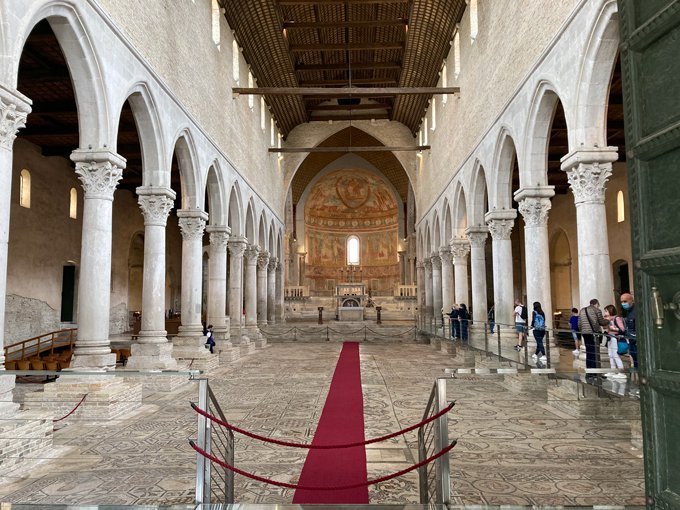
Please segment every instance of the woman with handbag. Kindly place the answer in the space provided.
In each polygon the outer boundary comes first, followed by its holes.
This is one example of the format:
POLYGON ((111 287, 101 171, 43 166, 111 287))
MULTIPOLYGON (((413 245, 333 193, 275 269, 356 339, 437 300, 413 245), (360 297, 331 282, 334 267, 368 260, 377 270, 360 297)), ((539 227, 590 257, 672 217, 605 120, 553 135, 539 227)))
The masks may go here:
POLYGON ((616 379, 625 379, 626 375, 621 372, 616 372, 616 370, 623 371, 623 364, 620 355, 628 353, 628 345, 623 334, 625 331, 625 323, 622 317, 618 315, 616 308, 612 305, 605 306, 604 318, 608 320, 607 333, 608 340, 607 345, 610 364, 612 371, 604 375, 606 377, 616 379))

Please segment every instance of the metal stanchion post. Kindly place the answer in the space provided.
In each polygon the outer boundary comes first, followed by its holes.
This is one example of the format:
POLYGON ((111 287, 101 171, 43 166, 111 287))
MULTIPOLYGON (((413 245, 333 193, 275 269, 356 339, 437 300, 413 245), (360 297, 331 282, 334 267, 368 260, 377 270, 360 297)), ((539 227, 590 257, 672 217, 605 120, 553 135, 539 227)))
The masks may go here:
POLYGON ((546 327, 546 332, 544 340, 545 349, 547 362, 546 363, 546 367, 549 368, 551 367, 550 350, 550 332, 546 327))
POLYGON ((326 330, 326 341, 329 341, 329 328, 327 325, 326 330))
POLYGON ((497 341, 498 347, 498 357, 500 363, 502 359, 501 352, 501 329, 500 325, 496 322, 497 341))

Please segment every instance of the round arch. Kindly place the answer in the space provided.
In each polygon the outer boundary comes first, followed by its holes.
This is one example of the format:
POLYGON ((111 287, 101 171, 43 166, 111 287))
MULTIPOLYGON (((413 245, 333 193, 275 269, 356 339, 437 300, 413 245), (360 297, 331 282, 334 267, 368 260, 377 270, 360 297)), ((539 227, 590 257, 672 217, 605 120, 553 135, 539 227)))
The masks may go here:
POLYGON ((468 220, 470 225, 479 226, 483 226, 485 214, 489 209, 489 201, 488 186, 486 172, 480 161, 476 160, 473 168, 471 185, 470 186, 470 204, 468 210, 468 220))
MULTIPOLYGON (((174 139, 173 151, 166 160, 167 166, 164 168, 171 168, 173 154, 176 155, 179 167, 181 187, 182 203, 181 205, 182 209, 197 209, 202 200, 197 194, 197 161, 195 145, 190 131, 186 128, 179 131, 174 139)), ((169 177, 169 172, 165 174, 169 177)))
POLYGON ((207 196, 209 211, 209 222, 211 226, 226 226, 227 222, 225 206, 227 202, 222 180, 220 177, 221 172, 217 161, 214 161, 210 166, 206 175, 205 192, 207 196))
POLYGON ((492 193, 490 202, 493 209, 510 209, 512 204, 512 177, 514 161, 517 155, 516 150, 515 139, 507 128, 502 128, 497 139, 497 143, 494 153, 494 169, 493 173, 496 177, 495 186, 492 193))
POLYGON ((227 223, 231 230, 231 236, 243 236, 243 231, 241 215, 242 207, 241 203, 242 199, 239 185, 237 181, 235 181, 231 188, 228 205, 228 210, 227 223))

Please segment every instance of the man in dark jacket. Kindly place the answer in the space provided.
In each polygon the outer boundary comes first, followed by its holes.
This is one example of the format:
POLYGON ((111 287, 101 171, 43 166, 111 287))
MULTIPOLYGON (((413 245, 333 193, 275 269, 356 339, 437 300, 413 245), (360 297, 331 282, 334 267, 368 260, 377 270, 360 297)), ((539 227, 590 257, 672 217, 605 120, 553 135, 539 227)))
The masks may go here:
POLYGON ((610 322, 604 318, 600 309, 600 305, 598 299, 590 299, 590 305, 581 309, 579 313, 579 329, 586 348, 586 368, 598 368, 599 341, 602 337, 602 326, 607 326, 610 322))
POLYGON ((621 305, 624 311, 626 329, 625 332, 625 336, 629 344, 629 353, 632 359, 633 359, 634 367, 637 368, 638 362, 636 336, 636 310, 633 296, 629 293, 622 294, 620 299, 621 305))

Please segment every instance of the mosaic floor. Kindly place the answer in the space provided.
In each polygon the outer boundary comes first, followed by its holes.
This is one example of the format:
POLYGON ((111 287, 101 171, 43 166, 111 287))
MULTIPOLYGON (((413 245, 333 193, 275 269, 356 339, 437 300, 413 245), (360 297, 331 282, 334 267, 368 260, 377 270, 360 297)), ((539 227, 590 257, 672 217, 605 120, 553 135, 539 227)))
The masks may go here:
MULTIPOLYGON (((450 436, 459 440, 451 459, 454 503, 495 504, 631 505, 644 503, 642 452, 631 447, 628 420, 576 419, 551 407, 546 400, 509 390, 497 376, 470 376, 449 381, 448 397, 457 401, 449 422, 450 436)), ((196 400, 197 387, 193 381, 170 393, 145 393, 143 407, 122 419, 107 423, 91 422, 72 423, 55 431, 52 456, 0 479, 0 501, 16 503, 117 504, 172 504, 193 502, 195 457, 187 440, 196 436, 196 417, 188 403, 196 400)), ((228 419, 262 435, 311 443, 341 345, 326 342, 318 344, 277 344, 222 367, 210 376, 210 383, 228 419)), ((446 368, 456 367, 451 357, 415 343, 361 345, 361 357, 367 439, 401 429, 420 420, 434 379, 446 368)), ((266 445, 240 436, 236 442, 236 465, 242 469, 284 482, 296 483, 306 451, 266 445)), ((372 479, 404 468, 417 461, 416 434, 411 434, 367 447, 368 475, 372 479)), ((418 503, 416 472, 370 488, 371 503, 418 503)), ((236 501, 256 503, 291 503, 293 490, 270 487, 236 476, 236 501)), ((19 401, 27 385, 21 384, 15 396, 19 401)))

